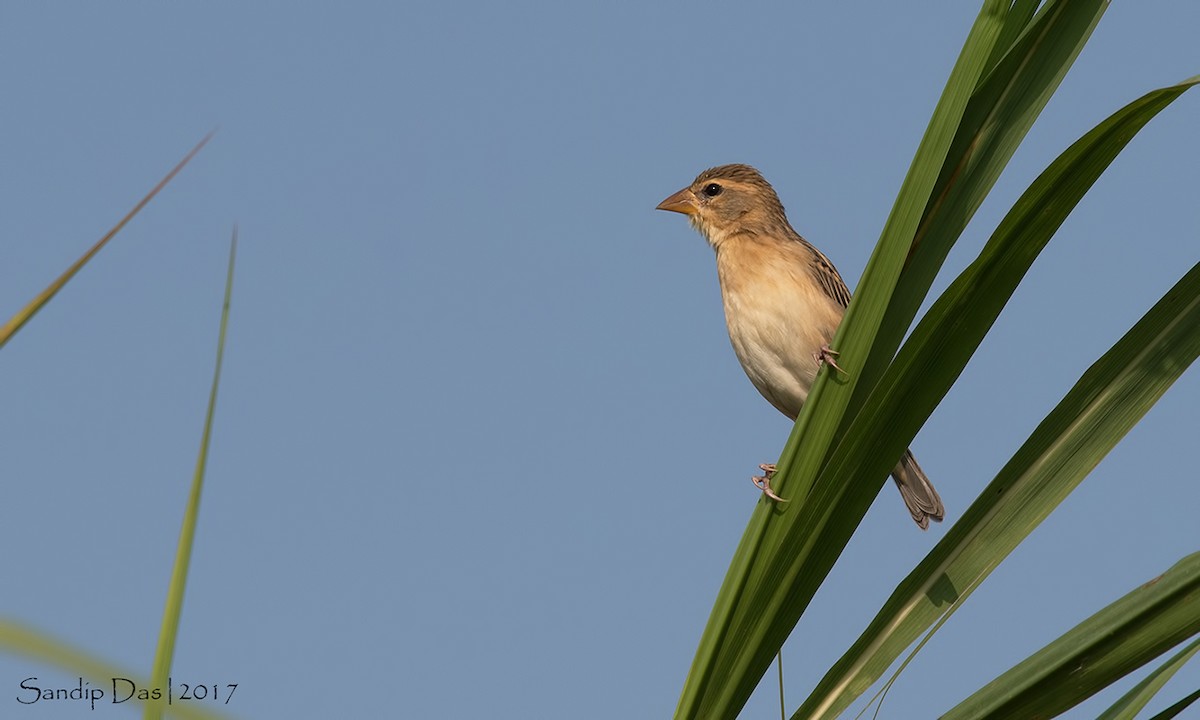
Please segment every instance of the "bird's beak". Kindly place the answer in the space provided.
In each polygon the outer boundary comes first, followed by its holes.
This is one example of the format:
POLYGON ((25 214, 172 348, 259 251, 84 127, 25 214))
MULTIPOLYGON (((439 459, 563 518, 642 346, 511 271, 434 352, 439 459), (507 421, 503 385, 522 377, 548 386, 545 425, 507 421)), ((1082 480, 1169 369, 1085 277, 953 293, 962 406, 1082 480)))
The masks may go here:
POLYGON ((656 209, 677 212, 690 216, 698 213, 698 208, 695 197, 690 188, 685 188, 670 196, 660 203, 656 209))

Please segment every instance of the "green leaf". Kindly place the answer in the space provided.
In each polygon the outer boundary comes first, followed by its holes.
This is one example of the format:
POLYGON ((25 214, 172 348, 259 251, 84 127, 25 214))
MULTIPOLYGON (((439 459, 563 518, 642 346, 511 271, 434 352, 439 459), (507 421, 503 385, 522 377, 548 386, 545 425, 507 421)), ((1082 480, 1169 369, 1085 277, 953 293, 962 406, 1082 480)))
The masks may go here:
MULTIPOLYGON (((823 679, 799 711, 801 717, 830 717, 868 688, 916 637, 926 630, 966 588, 973 588, 1061 501, 1195 357, 1187 344, 1200 332, 1200 310, 1181 303, 1196 291, 1193 271, 1086 374, 963 517, 898 588, 860 638, 823 679), (1146 346, 1177 354, 1171 360, 1180 364, 1163 384, 1142 378, 1130 363, 1146 346), (1174 325, 1165 335, 1159 326, 1172 311, 1186 314, 1193 324, 1174 325), (1114 392, 1129 393, 1129 406, 1096 405, 1114 392), (1097 409, 1110 413, 1095 427, 1097 409), (1072 473, 1063 472, 1059 463, 1071 463, 1072 473), (1088 454, 1063 457, 1068 450, 1088 454)), ((1111 116, 1065 151, 1026 191, 992 236, 977 260, 944 292, 913 333, 830 462, 828 472, 843 482, 819 486, 814 502, 833 505, 835 512, 860 518, 878 492, 888 468, 948 390, 1037 255, 1081 197, 1126 144, 1156 114, 1200 79, 1151 92, 1111 116)), ((823 578, 850 535, 822 538, 824 553, 799 569, 805 578, 823 578)), ((1165 356, 1149 359, 1147 367, 1157 367, 1165 356)))
POLYGON ((1200 650, 1200 640, 1195 640, 1152 672, 1096 719, 1099 720, 1134 720, 1137 715, 1171 678, 1180 669, 1200 650))
MULTIPOLYGON (((42 633, 14 621, 0 619, 0 648, 15 654, 59 667, 78 674, 97 688, 110 687, 114 677, 132 680, 138 688, 153 687, 145 678, 42 633)), ((174 716, 188 720, 222 720, 225 716, 205 709, 195 703, 176 703, 167 707, 167 712, 174 716)), ((107 694, 105 702, 111 706, 113 698, 107 694)), ((137 698, 133 697, 128 702, 141 703, 137 698)))
POLYGON ((47 304, 68 281, 89 261, 140 211, 169 183, 212 137, 214 133, 209 133, 148 193, 107 233, 52 283, 0 328, 0 347, 4 346, 43 306, 47 304))
POLYGON ((827 371, 819 375, 780 458, 776 486, 793 495, 793 502, 780 508, 765 502, 759 505, 735 555, 693 662, 676 713, 677 718, 731 718, 736 716, 798 618, 801 610, 782 607, 794 578, 788 577, 797 545, 815 528, 799 528, 801 505, 831 445, 906 259, 909 247, 971 93, 981 77, 1008 10, 1008 2, 987 0, 969 35, 904 182, 879 244, 867 267, 858 293, 849 307, 834 343, 843 354, 848 375, 831 384, 827 371))
POLYGON ((1170 707, 1154 716, 1151 720, 1171 720, 1179 715, 1181 712, 1200 699, 1200 689, 1197 689, 1170 707))
POLYGON ((1026 17, 1032 10, 1029 3, 1017 2, 1003 29, 1001 42, 1016 33, 1017 37, 982 81, 970 100, 914 240, 912 253, 886 313, 875 348, 864 370, 865 382, 860 385, 850 407, 858 409, 891 360, 952 247, 973 216, 1082 49, 1109 4, 1106 0, 1052 0, 1043 6, 1031 23, 1026 17))
POLYGON ((1200 631, 1200 552, 1183 559, 1162 576, 1151 581, 1095 614, 1032 656, 1006 672, 943 716, 943 720, 961 720, 991 718, 1053 717, 1067 710, 1200 631))
MULTIPOLYGON (((169 585, 160 634, 151 676, 152 687, 166 687, 170 673, 181 614, 195 533, 216 405, 228 325, 237 243, 237 229, 235 225, 232 236, 228 264, 226 285, 221 316, 214 373, 201 442, 188 500, 183 519, 175 560, 169 585)), ((150 702, 144 705, 144 719, 151 720, 161 717, 165 703, 150 702)))
POLYGON ((993 70, 1001 58, 1010 51, 1013 44, 1032 19, 1040 4, 1040 0, 1014 0, 1000 34, 986 64, 987 72, 993 70))

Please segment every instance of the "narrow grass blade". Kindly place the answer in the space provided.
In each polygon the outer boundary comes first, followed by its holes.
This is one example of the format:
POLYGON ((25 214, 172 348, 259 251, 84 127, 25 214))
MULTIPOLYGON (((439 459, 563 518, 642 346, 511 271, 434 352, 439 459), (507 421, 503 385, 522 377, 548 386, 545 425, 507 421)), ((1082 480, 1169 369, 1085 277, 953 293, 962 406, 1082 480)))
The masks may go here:
MULTIPOLYGON (((167 595, 160 635, 150 681, 156 687, 165 687, 170 672, 185 592, 200 503, 223 360, 233 282, 237 243, 237 226, 232 233, 224 299, 221 317, 214 373, 202 437, 188 501, 185 511, 174 565, 167 595)), ((153 720, 161 716, 162 705, 146 703, 143 716, 147 720, 153 720)))
MULTIPOLYGON (((913 333, 829 463, 828 473, 842 482, 818 485, 813 502, 832 505, 839 517, 861 517, 878 492, 893 456, 897 457, 954 382, 1037 255, 1090 186, 1134 135, 1155 115, 1200 79, 1195 77, 1185 83, 1151 92, 1114 114, 1066 150, 1029 188, 998 228, 978 259, 945 291, 913 333)), ((895 593, 861 637, 825 677, 802 707, 803 717, 827 717, 859 695, 946 609, 943 594, 932 590, 950 558, 962 555, 965 570, 955 584, 959 589, 977 582, 1025 536, 1014 533, 1003 542, 990 536, 981 543, 971 523, 995 522, 990 505, 986 512, 968 512, 895 593)), ((836 524, 816 542, 818 552, 798 554, 797 576, 806 579, 792 600, 805 606, 854 530, 836 524)), ((1125 382, 1119 366, 1140 353, 1127 339, 1117 345, 1133 354, 1113 357, 1112 351, 1103 358, 1110 382, 1125 382)), ((1059 433, 1070 429, 1070 412, 1085 413, 1095 408, 1077 398, 1052 414, 1059 433)), ((1158 305, 1130 334, 1146 342, 1178 343, 1176 336, 1158 338, 1146 321, 1161 310, 1158 305)), ((1081 479, 1064 476, 1050 479, 1044 489, 1067 482, 1062 497, 1081 479)), ((1040 499, 1043 518, 1061 498, 1052 494, 1040 499)), ((1028 444, 1054 448, 1053 439, 1035 435, 1028 444)), ((1183 280, 1168 297, 1193 291, 1183 280)), ((1010 483, 1024 470, 1006 466, 1010 483)), ((1098 460, 1112 445, 1094 445, 1098 460)), ((997 511, 1012 497, 999 497, 997 511)), ((1097 379, 1089 387, 1103 387, 1104 379, 1097 379)), ((1027 461, 1036 455, 1036 450, 1025 450, 1027 461)), ((1191 329, 1200 328, 1199 314, 1191 329)), ((1152 404, 1158 395, 1142 398, 1152 404)))
POLYGON ((1169 660, 1158 667, 1097 718, 1097 720, 1135 720, 1138 714, 1162 688, 1200 649, 1200 640, 1195 640, 1186 646, 1169 660))
POLYGON ((1198 700, 1200 700, 1200 688, 1199 688, 1165 710, 1155 715, 1149 720, 1172 720, 1198 700))
POLYGON ((780 542, 786 532, 798 522, 798 512, 827 453, 872 344, 933 187, 968 100, 980 77, 1002 27, 1009 3, 987 0, 970 32, 933 115, 863 279, 834 342, 847 360, 848 376, 832 384, 824 372, 818 378, 780 458, 777 485, 795 500, 782 509, 765 504, 759 505, 733 559, 691 668, 676 713, 677 718, 731 718, 736 716, 800 615, 780 612, 783 597, 779 584, 788 565, 788 548, 780 542))
POLYGON ((944 715, 942 720, 971 720, 1011 718, 1053 717, 1067 710, 1200 631, 1200 552, 1183 559, 1162 576, 1151 581, 1095 614, 1032 656, 1006 672, 944 715))
MULTIPOLYGON (((106 694, 98 702, 109 706, 113 705, 112 684, 114 678, 131 680, 139 688, 153 687, 145 678, 51 637, 14 621, 0 619, 0 649, 75 673, 91 684, 91 689, 104 689, 106 694)), ((227 716, 207 710, 195 703, 175 703, 166 709, 173 716, 187 720, 224 720, 227 716)), ((126 692, 127 684, 119 683, 120 692, 126 692)), ((126 702, 141 703, 135 696, 126 702)), ((23 697, 22 691, 18 690, 17 698, 23 697)))
POLYGON ((18 331, 88 262, 139 212, 157 195, 209 141, 214 133, 209 133, 148 193, 107 233, 52 283, 0 328, 0 347, 4 346, 11 337, 18 331))

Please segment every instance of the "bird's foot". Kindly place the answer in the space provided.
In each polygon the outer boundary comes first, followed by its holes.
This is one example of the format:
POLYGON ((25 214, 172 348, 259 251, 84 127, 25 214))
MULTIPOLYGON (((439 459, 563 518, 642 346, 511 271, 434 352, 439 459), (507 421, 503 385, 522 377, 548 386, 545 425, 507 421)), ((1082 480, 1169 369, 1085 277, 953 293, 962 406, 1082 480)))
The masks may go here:
POLYGON ((823 344, 818 352, 814 353, 814 358, 818 365, 826 364, 843 374, 849 374, 837 364, 836 359, 840 353, 831 349, 828 344, 823 344))
POLYGON ((787 500, 774 493, 770 486, 770 481, 776 471, 776 464, 760 464, 759 466, 764 475, 751 478, 752 482, 768 497, 779 502, 787 502, 787 500))

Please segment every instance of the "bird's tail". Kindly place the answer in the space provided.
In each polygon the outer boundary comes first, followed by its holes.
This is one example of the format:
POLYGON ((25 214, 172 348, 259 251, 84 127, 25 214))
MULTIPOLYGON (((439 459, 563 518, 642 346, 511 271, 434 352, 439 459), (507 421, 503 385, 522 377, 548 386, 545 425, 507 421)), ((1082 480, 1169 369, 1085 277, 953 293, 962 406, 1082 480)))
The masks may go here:
POLYGON ((913 519, 923 529, 928 529, 930 519, 939 522, 944 519, 944 506, 940 497, 910 451, 906 450, 900 462, 892 472, 892 476, 913 519))

